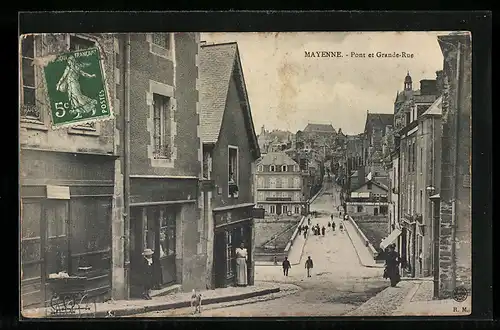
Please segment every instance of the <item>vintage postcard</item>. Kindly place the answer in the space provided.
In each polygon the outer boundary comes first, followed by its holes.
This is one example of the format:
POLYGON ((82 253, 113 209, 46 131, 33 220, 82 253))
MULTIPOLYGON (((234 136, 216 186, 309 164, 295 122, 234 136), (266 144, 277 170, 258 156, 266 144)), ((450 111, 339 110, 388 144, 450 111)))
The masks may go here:
POLYGON ((20 100, 20 263, 21 313, 24 318, 218 317, 301 316, 394 316, 469 315, 471 311, 471 33, 456 31, 430 32, 136 33, 54 33, 21 35, 19 40, 20 100))

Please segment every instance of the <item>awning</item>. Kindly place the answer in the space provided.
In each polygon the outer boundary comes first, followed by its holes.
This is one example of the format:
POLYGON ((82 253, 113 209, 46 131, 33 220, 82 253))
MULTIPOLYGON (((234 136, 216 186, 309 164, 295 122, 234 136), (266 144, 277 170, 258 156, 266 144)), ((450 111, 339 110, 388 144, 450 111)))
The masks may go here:
POLYGON ((380 248, 383 250, 385 250, 385 248, 391 244, 398 238, 401 233, 401 230, 397 229, 394 229, 390 234, 390 235, 383 240, 382 241, 380 244, 380 248))

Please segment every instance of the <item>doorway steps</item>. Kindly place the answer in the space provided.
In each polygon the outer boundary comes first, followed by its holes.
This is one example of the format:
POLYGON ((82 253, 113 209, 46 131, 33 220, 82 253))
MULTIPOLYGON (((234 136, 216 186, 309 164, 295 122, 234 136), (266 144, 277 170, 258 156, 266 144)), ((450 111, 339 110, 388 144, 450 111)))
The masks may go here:
POLYGON ((158 290, 151 290, 150 292, 150 296, 153 297, 158 297, 167 295, 181 292, 181 290, 182 286, 179 284, 174 284, 158 290))

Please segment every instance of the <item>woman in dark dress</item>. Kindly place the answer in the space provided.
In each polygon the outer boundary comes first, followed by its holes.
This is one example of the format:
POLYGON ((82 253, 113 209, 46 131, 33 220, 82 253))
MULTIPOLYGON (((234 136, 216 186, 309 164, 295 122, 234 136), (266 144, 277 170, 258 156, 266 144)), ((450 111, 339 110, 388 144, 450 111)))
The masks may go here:
POLYGON ((143 262, 142 267, 143 265, 143 279, 142 277, 143 285, 143 298, 147 300, 151 300, 152 299, 149 294, 151 288, 153 284, 153 259, 152 257, 154 253, 154 251, 150 249, 145 249, 143 253, 142 254, 144 257, 142 261, 143 262))
POLYGON ((389 278, 391 283, 391 287, 395 287, 400 280, 399 265, 401 261, 399 254, 395 250, 395 244, 391 244, 388 248, 388 250, 385 254, 386 263, 384 273, 384 278, 389 278))

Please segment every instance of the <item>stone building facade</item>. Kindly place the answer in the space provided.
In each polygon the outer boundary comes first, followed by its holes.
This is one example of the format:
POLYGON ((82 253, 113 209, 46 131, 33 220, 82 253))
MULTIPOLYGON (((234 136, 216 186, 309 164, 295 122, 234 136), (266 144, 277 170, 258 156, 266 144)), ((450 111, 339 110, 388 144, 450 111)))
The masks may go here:
POLYGON ((49 101, 43 71, 43 66, 47 57, 70 51, 96 47, 100 50, 102 67, 105 73, 107 90, 111 109, 116 118, 121 112, 113 101, 118 97, 115 55, 115 37, 108 34, 41 34, 21 37, 20 86, 21 101, 20 108, 20 154, 21 252, 21 299, 23 307, 41 305, 50 300, 52 293, 47 280, 50 274, 61 272, 80 275, 81 267, 85 267, 89 283, 89 293, 102 301, 112 296, 122 297, 124 289, 123 248, 115 251, 117 242, 113 237, 123 232, 122 206, 123 202, 122 191, 113 185, 120 172, 119 128, 115 120, 107 120, 84 125, 75 125, 69 128, 52 128, 49 101))
POLYGON ((471 97, 472 93, 471 80, 471 58, 472 54, 470 33, 463 33, 437 37, 444 57, 443 69, 444 81, 443 102, 442 107, 441 182, 439 191, 440 199, 440 223, 439 286, 440 295, 447 298, 457 286, 463 286, 471 290, 471 256, 472 252, 471 237, 471 116, 471 97))

